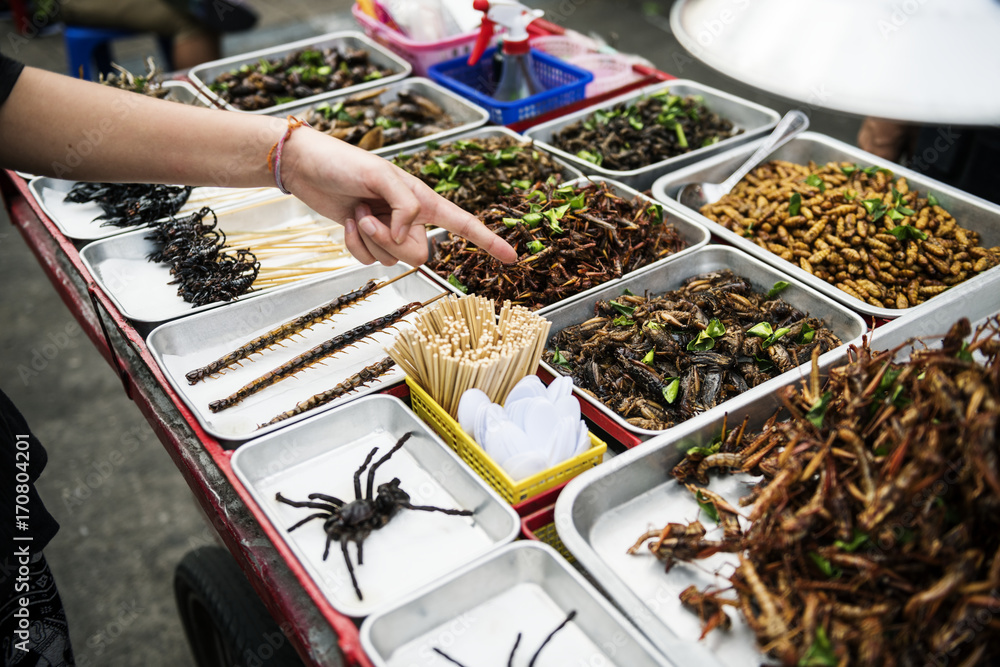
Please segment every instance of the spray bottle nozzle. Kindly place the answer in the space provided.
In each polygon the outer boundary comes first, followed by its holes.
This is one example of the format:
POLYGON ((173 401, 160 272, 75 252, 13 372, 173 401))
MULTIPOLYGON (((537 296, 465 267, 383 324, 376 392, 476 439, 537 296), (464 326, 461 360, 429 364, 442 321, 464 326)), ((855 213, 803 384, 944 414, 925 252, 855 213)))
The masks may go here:
POLYGON ((528 52, 528 38, 527 25, 544 14, 541 10, 531 10, 515 0, 474 0, 473 7, 484 14, 479 35, 468 60, 470 66, 478 62, 493 36, 496 24, 503 26, 507 32, 504 42, 504 53, 520 54, 528 52))

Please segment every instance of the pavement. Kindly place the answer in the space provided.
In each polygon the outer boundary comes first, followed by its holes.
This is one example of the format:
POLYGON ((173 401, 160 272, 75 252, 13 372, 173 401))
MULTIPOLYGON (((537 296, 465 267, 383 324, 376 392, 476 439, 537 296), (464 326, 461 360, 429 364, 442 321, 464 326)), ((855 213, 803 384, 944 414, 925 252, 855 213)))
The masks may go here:
MULTIPOLYGON (((72 639, 79 665, 159 667, 194 664, 173 603, 172 581, 174 568, 188 550, 213 542, 213 533, 204 525, 189 489, 137 408, 124 395, 119 380, 90 343, 47 280, 32 253, 14 228, 0 221, 0 386, 18 405, 49 452, 50 462, 38 485, 42 497, 63 528, 45 551, 67 610, 72 639)), ((593 31, 624 51, 640 54, 665 71, 726 90, 783 112, 795 105, 726 78, 692 59, 671 36, 666 21, 670 3, 548 0, 533 3, 557 23, 588 33, 593 31)), ((224 55, 231 55, 354 26, 346 0, 293 0, 276 3, 254 2, 262 17, 257 29, 224 39, 224 55)), ((0 23, 4 52, 34 66, 65 72, 65 53, 60 32, 20 39, 9 20, 0 23)), ((809 108, 813 129, 853 142, 860 120, 809 108)), ((134 71, 141 71, 144 57, 157 51, 152 37, 137 37, 116 44, 115 59, 134 71)))

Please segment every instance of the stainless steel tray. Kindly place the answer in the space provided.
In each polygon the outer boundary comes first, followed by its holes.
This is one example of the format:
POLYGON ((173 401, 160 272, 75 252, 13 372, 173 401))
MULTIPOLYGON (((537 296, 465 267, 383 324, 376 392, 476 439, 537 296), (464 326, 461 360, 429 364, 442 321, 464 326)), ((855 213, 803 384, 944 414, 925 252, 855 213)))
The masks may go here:
MULTIPOLYGON (((626 288, 639 295, 646 293, 658 294, 679 288, 687 278, 709 272, 728 269, 750 281, 756 291, 766 293, 777 281, 786 281, 790 286, 780 293, 782 298, 803 313, 822 319, 845 344, 824 354, 823 361, 842 358, 846 353, 846 345, 860 341, 860 337, 868 330, 862 318, 845 307, 790 278, 770 266, 731 247, 713 245, 704 247, 670 264, 616 283, 602 286, 582 299, 565 304, 547 313, 546 317, 552 322, 549 340, 561 330, 592 318, 596 301, 617 298, 626 288)), ((588 402, 626 430, 644 439, 671 432, 680 426, 660 431, 640 428, 631 424, 592 395, 574 386, 574 391, 581 400, 588 402)), ((773 387, 783 383, 788 376, 798 377, 808 371, 809 359, 804 364, 751 389, 747 393, 771 392, 773 387)), ((712 408, 712 412, 726 411, 733 398, 712 408)), ((556 376, 563 375, 562 371, 542 361, 547 371, 556 376)))
MULTIPOLYGON (((906 177, 912 190, 931 191, 959 224, 980 234, 982 244, 987 247, 1000 246, 1000 206, 991 203, 825 135, 805 132, 771 154, 771 158, 806 164, 811 160, 819 164, 835 161, 847 161, 888 168, 898 176, 906 177)), ((733 172, 756 149, 758 142, 740 147, 660 178, 653 186, 653 196, 678 213, 706 225, 714 235, 778 268, 808 285, 861 313, 889 319, 898 317, 913 309, 879 308, 855 298, 765 249, 677 202, 676 197, 681 187, 688 182, 720 182, 733 172)), ((979 276, 966 281, 978 285, 979 276)), ((942 294, 927 301, 940 299, 942 294)))
POLYGON ((314 102, 332 93, 349 93, 403 79, 412 73, 412 65, 358 31, 343 31, 330 33, 197 65, 188 72, 188 76, 207 98, 217 105, 233 111, 238 111, 209 89, 209 85, 220 75, 244 64, 255 64, 262 58, 278 58, 307 47, 319 49, 344 47, 355 49, 361 48, 368 51, 372 63, 380 67, 392 69, 395 73, 372 81, 266 108, 243 113, 274 114, 305 103, 314 102))
MULTIPOLYGON (((680 460, 688 447, 709 443, 721 430, 723 413, 715 411, 699 416, 571 481, 558 498, 555 513, 555 527, 565 546, 623 612, 674 664, 716 667, 756 667, 767 662, 757 648, 754 636, 738 613, 729 614, 734 626, 728 631, 713 632, 703 641, 697 641, 702 631, 697 615, 682 608, 678 595, 689 585, 724 587, 737 559, 734 554, 718 554, 695 565, 679 564, 665 575, 663 565, 644 549, 632 556, 625 552, 645 531, 671 523, 697 520, 700 509, 689 492, 672 478, 670 471, 680 460)), ((729 425, 741 423, 745 414, 750 416, 748 428, 759 428, 779 405, 774 393, 747 393, 731 401, 727 408, 729 425)), ((728 497, 746 492, 737 475, 713 481, 713 490, 728 497)), ((798 381, 794 378, 786 378, 782 385, 798 381)))
MULTIPOLYGON (((46 214, 68 238, 78 241, 92 241, 122 234, 137 229, 146 229, 146 225, 136 227, 122 228, 101 225, 103 221, 94 219, 103 212, 95 203, 90 202, 81 204, 66 202, 65 198, 69 191, 77 182, 49 177, 36 177, 29 182, 29 190, 46 214)), ((176 215, 186 215, 198 210, 203 206, 210 206, 217 212, 275 196, 274 188, 244 188, 198 187, 193 190, 188 200, 176 215)))
POLYGON ((233 470, 333 607, 347 616, 360 617, 382 609, 454 570, 513 540, 520 526, 515 512, 397 398, 385 396, 369 396, 250 443, 237 451, 232 460, 233 470), (275 500, 276 491, 293 500, 304 500, 310 492, 326 493, 348 501, 354 498, 353 475, 372 448, 377 446, 381 457, 406 431, 415 433, 376 473, 376 486, 397 477, 414 504, 474 510, 473 517, 451 516, 436 512, 402 510, 384 527, 371 533, 364 543, 364 565, 357 564, 355 547, 348 548, 364 600, 357 599, 340 549, 335 545, 326 561, 321 560, 326 536, 318 519, 290 533, 286 529, 314 510, 295 508, 275 500))
POLYGON ((716 89, 688 80, 673 80, 644 88, 583 109, 531 128, 524 133, 552 152, 569 161, 586 173, 617 180, 638 190, 647 190, 658 177, 673 170, 761 137, 775 126, 780 116, 776 111, 716 89), (613 170, 600 167, 554 146, 551 140, 556 133, 572 123, 583 120, 597 110, 611 108, 619 104, 634 102, 667 88, 679 96, 702 95, 708 108, 734 123, 734 129, 743 129, 741 134, 724 139, 711 146, 696 149, 688 153, 660 161, 634 170, 613 170))
POLYGON ((366 619, 361 628, 361 641, 365 652, 377 667, 442 667, 447 661, 432 652, 437 647, 466 665, 503 665, 519 633, 524 633, 518 649, 519 665, 526 664, 545 638, 573 609, 578 613, 572 622, 557 634, 536 661, 537 666, 596 665, 638 667, 669 664, 641 634, 552 548, 538 542, 522 541, 507 546, 449 576, 428 589, 366 619))
POLYGON ((990 317, 1000 313, 1000 272, 989 271, 975 282, 969 281, 957 285, 938 297, 912 309, 904 315, 874 330, 871 335, 872 345, 875 349, 891 349, 905 344, 910 338, 944 336, 955 322, 964 317, 969 319, 973 331, 990 317))
MULTIPOLYGON (((263 390, 238 405, 214 414, 208 408, 209 402, 226 396, 247 383, 331 337, 413 301, 423 302, 441 291, 436 285, 417 273, 379 290, 367 299, 277 347, 242 362, 242 366, 194 385, 188 384, 185 374, 214 360, 282 323, 363 285, 370 279, 382 280, 397 276, 410 267, 400 264, 389 268, 378 265, 357 267, 309 284, 298 285, 177 320, 158 327, 148 335, 147 345, 173 388, 190 408, 201 426, 212 436, 224 442, 239 442, 271 432, 280 427, 306 418, 300 416, 257 430, 258 426, 315 394, 330 389, 348 377, 385 356, 382 347, 390 341, 392 333, 380 333, 321 364, 263 390)), ((404 373, 395 366, 390 372, 366 386, 308 414, 316 414, 403 380, 404 373)))
MULTIPOLYGON (((690 584, 723 586, 737 561, 732 554, 720 554, 701 561, 697 567, 680 564, 665 575, 662 564, 644 550, 632 557, 624 552, 646 530, 673 522, 685 522, 698 518, 699 508, 688 491, 674 481, 669 472, 689 447, 708 445, 721 431, 724 414, 707 412, 572 480, 559 497, 555 511, 555 525, 562 541, 597 583, 656 646, 677 664, 702 664, 714 667, 755 667, 767 661, 758 649, 755 638, 740 615, 732 612, 733 628, 728 632, 715 632, 699 643, 700 624, 695 614, 681 608, 678 594, 690 584)), ((983 291, 967 285, 955 287, 954 298, 922 306, 871 333, 873 350, 891 349, 915 336, 941 336, 961 315, 978 322, 1000 310, 1000 276, 1000 272, 985 279, 983 291), (981 298, 989 288, 990 299, 981 298)), ((781 407, 776 391, 781 387, 798 383, 797 377, 786 377, 767 391, 745 394, 732 400, 727 407, 727 423, 731 427, 749 416, 747 429, 756 430, 781 407)), ((744 482, 757 480, 747 475, 730 475, 712 480, 711 489, 731 500, 747 493, 744 482)), ((823 357, 820 362, 822 378, 832 367, 846 363, 846 357, 823 357)), ((904 359, 908 353, 905 347, 896 358, 904 359)))
POLYGON ((196 89, 193 85, 186 81, 178 80, 167 80, 162 82, 161 87, 169 91, 164 99, 183 104, 194 106, 210 108, 216 108, 215 104, 196 89))
MULTIPOLYGON (((81 252, 81 258, 96 281, 128 318, 148 331, 152 325, 194 313, 219 307, 223 302, 194 307, 177 295, 177 286, 168 284, 173 279, 166 264, 148 262, 147 255, 159 249, 155 243, 145 238, 149 229, 140 229, 100 240, 85 246, 81 252)), ((271 199, 217 212, 218 228, 227 233, 234 231, 259 231, 281 229, 312 219, 318 219, 332 226, 333 222, 321 217, 295 197, 273 195, 271 199)), ((310 266, 344 268, 358 265, 358 261, 348 254, 343 257, 316 263, 310 266)), ((325 232, 333 243, 343 243, 343 228, 338 226, 325 232)), ((282 256, 270 266, 291 264, 304 258, 301 254, 282 256)), ((242 301, 272 291, 276 288, 266 288, 241 295, 242 301)), ((317 279, 304 277, 299 283, 317 279)))
MULTIPOLYGON (((403 151, 430 141, 440 141, 445 138, 480 127, 489 120, 489 114, 486 110, 455 94, 431 80, 423 78, 408 78, 380 86, 386 89, 379 97, 380 102, 384 104, 395 100, 401 90, 410 90, 425 97, 441 107, 448 116, 455 122, 455 126, 441 132, 410 140, 389 145, 371 152, 378 155, 403 151)), ((357 93, 343 93, 337 92, 322 96, 318 100, 307 103, 297 103, 278 112, 268 111, 267 115, 282 117, 289 114, 298 116, 321 103, 334 104, 339 101, 343 101, 357 93)))
MULTIPOLYGON (((689 255, 707 244, 710 236, 705 227, 684 217, 676 216, 668 216, 665 209, 665 222, 672 225, 677 229, 679 236, 690 244, 687 248, 624 275, 620 278, 611 280, 574 295, 534 311, 540 315, 545 315, 564 305, 583 299, 609 285, 617 284, 625 280, 653 271, 666 264, 671 264, 679 258, 689 255)), ((652 204, 654 201, 632 188, 613 180, 600 177, 585 177, 566 182, 564 185, 583 185, 590 182, 606 182, 616 196, 630 199, 638 197, 652 204)), ((429 256, 433 257, 439 244, 447 238, 447 232, 443 229, 428 234, 429 256)), ((460 290, 425 266, 426 273, 443 287, 459 295, 463 294, 460 290)))

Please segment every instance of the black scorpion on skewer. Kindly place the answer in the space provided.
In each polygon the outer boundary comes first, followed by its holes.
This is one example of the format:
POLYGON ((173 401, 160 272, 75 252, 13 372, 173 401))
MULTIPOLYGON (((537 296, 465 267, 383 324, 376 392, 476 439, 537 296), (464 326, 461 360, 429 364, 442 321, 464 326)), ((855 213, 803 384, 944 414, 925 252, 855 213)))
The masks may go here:
POLYGON ((385 374, 395 366, 395 361, 390 357, 386 357, 374 364, 367 366, 357 373, 349 377, 331 389, 315 395, 297 404, 293 409, 280 414, 257 428, 262 428, 285 420, 326 404, 372 381, 385 374))
MULTIPOLYGON (((545 638, 528 663, 528 667, 533 667, 542 651, 552 638, 569 623, 574 619, 577 613, 575 609, 568 613, 566 618, 545 638)), ((515 642, 508 659, 507 667, 512 667, 514 658, 522 637, 522 633, 518 633, 515 642)), ((433 651, 454 664, 460 667, 466 666, 453 658, 437 647, 433 647, 433 651)))
POLYGON ((192 385, 209 376, 229 367, 246 358, 296 334, 336 314, 348 306, 364 299, 376 290, 378 286, 375 280, 371 280, 360 288, 337 297, 331 301, 283 324, 252 340, 230 353, 200 368, 191 371, 186 374, 187 381, 192 385))
POLYGON ((388 453, 368 468, 379 447, 373 448, 354 475, 355 499, 349 502, 321 493, 313 493, 308 496, 309 501, 292 501, 277 493, 275 500, 299 508, 309 508, 321 510, 290 526, 289 533, 313 519, 325 519, 322 526, 327 538, 322 560, 327 559, 332 541, 339 542, 358 600, 364 600, 348 552, 348 542, 356 542, 358 566, 363 565, 363 543, 370 533, 383 527, 402 509, 436 512, 454 516, 472 516, 474 511, 412 505, 408 494, 399 488, 400 480, 395 478, 378 486, 377 495, 373 496, 374 479, 377 469, 405 444, 414 432, 407 432, 399 439, 388 453), (366 495, 362 496, 361 476, 368 467, 366 495))
POLYGON ((102 226, 128 227, 147 223, 176 214, 186 202, 193 188, 152 184, 138 184, 86 183, 81 182, 74 185, 66 195, 65 201, 73 203, 95 202, 104 212, 94 220, 104 220, 102 226))
POLYGON ((208 406, 212 412, 216 413, 239 403, 248 397, 266 388, 319 362, 368 336, 392 326, 414 310, 424 305, 419 302, 411 302, 391 312, 329 339, 256 379, 239 389, 228 397, 211 402, 208 406))
POLYGON ((217 257, 216 261, 192 268, 190 273, 182 278, 178 293, 183 299, 197 306, 223 301, 230 301, 249 291, 257 277, 260 269, 260 263, 252 252, 246 249, 241 249, 234 254, 222 253, 217 257))

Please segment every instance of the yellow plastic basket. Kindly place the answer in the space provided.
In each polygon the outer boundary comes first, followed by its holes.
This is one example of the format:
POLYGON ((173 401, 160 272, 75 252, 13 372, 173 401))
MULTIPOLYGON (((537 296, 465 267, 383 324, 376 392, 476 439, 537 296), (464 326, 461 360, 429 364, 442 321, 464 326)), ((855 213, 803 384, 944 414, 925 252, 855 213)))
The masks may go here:
POLYGON ((432 427, 448 445, 505 499, 512 504, 525 500, 578 475, 584 471, 597 465, 602 461, 607 445, 593 434, 589 434, 592 445, 590 449, 547 470, 519 481, 514 480, 482 450, 480 446, 462 430, 458 422, 442 409, 424 389, 407 376, 406 381, 410 391, 411 404, 414 412, 432 427))

